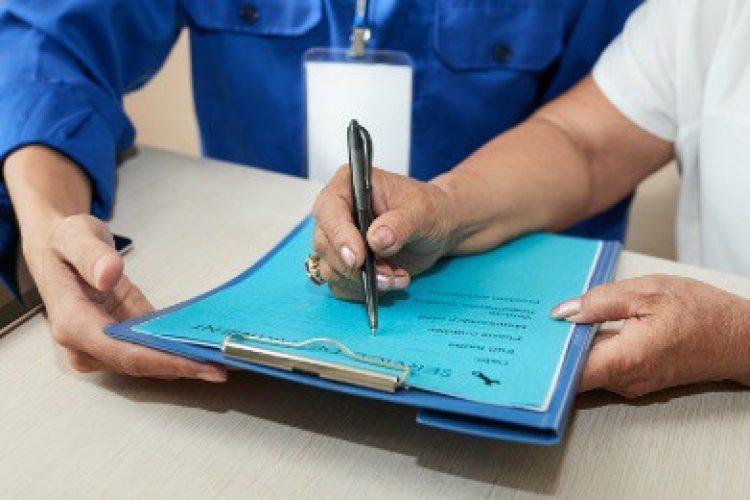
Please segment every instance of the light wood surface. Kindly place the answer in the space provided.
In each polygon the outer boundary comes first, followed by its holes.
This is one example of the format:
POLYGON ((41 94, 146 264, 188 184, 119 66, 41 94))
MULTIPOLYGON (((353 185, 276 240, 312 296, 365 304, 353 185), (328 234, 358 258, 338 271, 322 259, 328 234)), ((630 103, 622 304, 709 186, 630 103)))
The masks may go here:
MULTIPOLYGON (((70 371, 61 349, 52 343, 44 316, 38 316, 0 340, 0 498, 147 498, 151 497, 344 498, 532 498, 554 496, 569 498, 750 498, 750 392, 728 384, 714 384, 669 391, 632 402, 604 393, 581 395, 566 442, 551 448, 487 441, 421 427, 414 422, 414 411, 303 387, 250 374, 233 374, 225 386, 191 381, 169 382, 133 379, 110 374, 79 375, 70 371)), ((308 212, 319 185, 251 169, 144 149, 121 168, 116 212, 111 228, 135 239, 135 249, 126 259, 127 271, 157 307, 166 306, 225 282, 264 254, 308 212)), ((750 297, 750 281, 626 252, 619 267, 618 278, 661 271, 700 278, 750 297)))

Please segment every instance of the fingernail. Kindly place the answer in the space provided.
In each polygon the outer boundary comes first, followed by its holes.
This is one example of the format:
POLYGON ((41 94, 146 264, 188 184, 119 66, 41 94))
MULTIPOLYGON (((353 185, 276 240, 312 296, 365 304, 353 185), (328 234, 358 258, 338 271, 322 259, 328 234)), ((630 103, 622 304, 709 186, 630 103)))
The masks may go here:
POLYGON ((566 319, 574 315, 578 314, 581 310, 581 302, 580 298, 576 298, 564 302, 558 305, 550 311, 550 316, 555 319, 566 319))
POLYGON ((395 280, 394 281, 394 289, 401 290, 407 288, 408 284, 408 278, 403 276, 396 276, 395 280))
POLYGON ((218 383, 225 382, 227 378, 225 373, 213 371, 207 371, 203 372, 196 373, 197 378, 207 382, 218 383))
POLYGON ((382 226, 377 229, 376 234, 376 238, 379 242, 382 249, 386 249, 391 246, 395 243, 395 236, 392 230, 386 226, 382 226))
POLYGON ((96 261, 94 265, 93 272, 94 286, 99 289, 112 287, 117 283, 112 283, 112 276, 104 276, 105 271, 110 264, 110 255, 101 255, 96 261))
POLYGON ((353 268, 356 262, 356 257, 352 250, 347 246, 342 246, 340 251, 341 257, 344 262, 348 268, 353 268))
POLYGON ((386 291, 390 290, 390 281, 388 277, 387 276, 378 274, 377 277, 377 284, 378 290, 382 291, 386 291))

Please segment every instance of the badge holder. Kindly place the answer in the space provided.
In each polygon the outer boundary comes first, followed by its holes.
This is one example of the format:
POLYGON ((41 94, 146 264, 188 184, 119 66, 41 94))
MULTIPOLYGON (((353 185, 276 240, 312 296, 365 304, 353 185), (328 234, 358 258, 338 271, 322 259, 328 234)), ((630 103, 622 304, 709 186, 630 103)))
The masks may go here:
POLYGON ((413 65, 410 56, 403 52, 367 49, 370 32, 366 22, 367 12, 367 0, 358 0, 351 47, 347 48, 311 48, 305 54, 303 60, 305 79, 307 173, 310 179, 325 183, 330 179, 340 166, 348 162, 348 153, 345 144, 338 140, 352 118, 366 124, 373 141, 379 145, 375 165, 379 168, 405 175, 409 175, 413 73, 413 65))

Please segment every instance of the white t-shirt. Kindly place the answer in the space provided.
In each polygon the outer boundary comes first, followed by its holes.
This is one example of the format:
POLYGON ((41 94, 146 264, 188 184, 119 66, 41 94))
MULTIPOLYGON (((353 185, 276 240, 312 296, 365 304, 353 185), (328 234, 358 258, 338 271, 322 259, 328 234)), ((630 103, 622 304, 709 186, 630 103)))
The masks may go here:
POLYGON ((612 43, 602 56, 594 69, 593 76, 601 90, 620 111, 641 128, 660 138, 674 143, 682 177, 677 220, 677 241, 679 258, 683 261, 750 277, 750 0, 648 0, 630 18, 621 36, 612 43))

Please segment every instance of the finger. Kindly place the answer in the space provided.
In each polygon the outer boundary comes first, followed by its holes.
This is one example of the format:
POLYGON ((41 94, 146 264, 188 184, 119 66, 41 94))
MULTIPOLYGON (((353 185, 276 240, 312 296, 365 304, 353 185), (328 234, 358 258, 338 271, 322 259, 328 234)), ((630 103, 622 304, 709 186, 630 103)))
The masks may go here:
POLYGON ((643 329, 631 322, 619 332, 613 331, 604 332, 591 349, 579 389, 585 391, 598 388, 608 390, 629 398, 637 397, 646 393, 671 385, 670 376, 664 377, 670 370, 662 364, 654 364, 654 350, 648 342, 644 342, 643 329))
MULTIPOLYGON (((342 298, 350 300, 362 300, 363 294, 363 281, 362 272, 356 272, 350 276, 352 277, 344 276, 339 273, 324 261, 320 261, 320 270, 321 274, 331 289, 338 298, 342 298)), ((396 288, 396 277, 392 270, 386 265, 381 265, 377 267, 376 278, 376 287, 379 292, 386 292, 396 288)))
POLYGON ((387 292, 396 288, 396 278, 395 271, 389 263, 382 261, 378 261, 376 264, 376 282, 377 290, 382 293, 387 292))
POLYGON ((92 304, 79 305, 74 315, 66 315, 67 322, 63 328, 55 327, 55 339, 68 349, 83 352, 101 363, 95 369, 103 369, 139 377, 150 377, 171 379, 176 378, 196 378, 212 382, 222 382, 226 380, 226 371, 223 367, 207 363, 202 363, 111 338, 103 332, 104 327, 112 323, 112 318, 92 304))
MULTIPOLYGON (((352 300, 361 300, 362 294, 362 269, 352 269, 338 267, 331 263, 336 259, 328 259, 326 252, 330 247, 324 234, 316 231, 315 240, 315 248, 323 253, 319 264, 320 274, 329 285, 337 297, 352 300)), ((386 292, 392 290, 400 290, 406 288, 410 283, 409 273, 404 268, 395 268, 386 261, 378 261, 376 265, 376 285, 379 292, 386 292)))
POLYGON ((332 283, 340 287, 347 288, 361 288, 361 272, 355 272, 350 274, 352 275, 345 276, 331 266, 327 260, 320 259, 318 266, 321 277, 329 284, 332 283))
POLYGON ((361 279, 361 273, 357 272, 353 273, 348 276, 344 276, 330 266, 327 261, 321 260, 319 264, 320 273, 328 285, 330 290, 337 298, 350 301, 362 301, 364 297, 363 292, 363 287, 361 279))
MULTIPOLYGON (((345 277, 338 273, 322 260, 320 266, 321 274, 327 282, 333 294, 338 298, 346 300, 358 301, 362 301, 364 297, 362 279, 362 273, 355 273, 351 278, 345 277)), ((378 262, 376 266, 376 282, 378 292, 382 294, 391 290, 399 290, 405 288, 409 285, 410 281, 408 274, 405 270, 401 269, 394 270, 387 262, 378 262)))
POLYGON ((393 290, 403 290, 409 287, 411 283, 411 277, 408 271, 402 268, 396 268, 394 271, 394 277, 393 290))
POLYGON ((333 252, 327 237, 319 225, 320 224, 316 224, 313 233, 313 250, 316 255, 323 259, 328 259, 333 252))
POLYGON ((580 297, 566 301, 553 308, 549 315, 556 319, 563 319, 576 323, 598 323, 621 320, 639 316, 641 312, 638 292, 630 281, 625 281, 597 286, 580 297))
POLYGON ((363 289, 360 273, 355 273, 350 277, 345 277, 332 268, 326 261, 321 260, 319 264, 320 273, 328 285, 332 293, 339 299, 354 301, 363 301, 363 289))
POLYGON ((330 244, 332 251, 336 253, 348 269, 356 269, 362 266, 365 254, 364 243, 361 236, 354 223, 352 216, 351 186, 349 169, 343 166, 319 195, 314 205, 313 213, 318 225, 330 244))
POLYGON ((363 289, 356 290, 348 287, 341 287, 334 283, 329 283, 329 287, 331 291, 338 299, 355 302, 362 302, 364 299, 363 289))
POLYGON ((89 345, 90 352, 95 357, 105 363, 110 370, 136 377, 147 377, 168 379, 183 378, 195 378, 210 382, 225 382, 227 378, 226 369, 221 366, 208 363, 202 363, 126 342, 113 339, 100 332, 97 339, 89 345))
POLYGON ((378 275, 378 283, 380 291, 399 290, 404 290, 410 285, 411 281, 409 272, 403 268, 394 266, 393 264, 387 261, 378 261, 376 268, 378 275), (387 285, 387 289, 382 288, 380 287, 387 285))
POLYGON ((596 333, 592 341, 591 348, 593 349, 596 345, 609 339, 615 336, 620 334, 620 330, 616 329, 599 329, 596 333))
POLYGON ((113 289, 118 282, 123 270, 123 264, 122 257, 115 251, 113 237, 103 222, 93 217, 85 215, 80 215, 67 218, 59 224, 53 237, 52 247, 59 257, 74 267, 81 277, 92 287, 99 291, 105 292, 113 289))
POLYGON ((86 353, 80 351, 68 350, 67 352, 70 365, 75 370, 81 373, 88 373, 105 369, 105 365, 86 353))
POLYGON ((138 287, 125 275, 123 275, 105 304, 106 309, 116 321, 122 321, 154 312, 154 308, 138 287))
POLYGON ((114 346, 110 349, 117 352, 111 365, 114 371, 137 377, 146 377, 167 379, 186 378, 193 378, 215 383, 226 382, 227 374, 225 367, 208 363, 202 363, 137 345, 108 338, 107 340, 124 346, 114 346))
POLYGON ((313 245, 315 253, 320 257, 321 261, 325 261, 329 267, 335 271, 335 273, 350 279, 355 275, 358 268, 356 267, 356 259, 353 253, 348 246, 344 246, 340 252, 336 250, 320 226, 316 225, 314 232, 313 245))
POLYGON ((368 242, 374 252, 380 257, 387 258, 396 254, 408 243, 417 236, 421 225, 421 209, 417 207, 404 207, 387 211, 375 219, 369 229, 367 236, 368 242))

